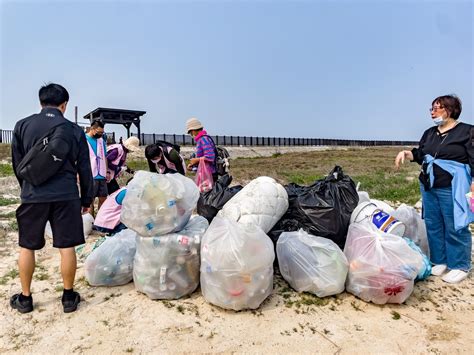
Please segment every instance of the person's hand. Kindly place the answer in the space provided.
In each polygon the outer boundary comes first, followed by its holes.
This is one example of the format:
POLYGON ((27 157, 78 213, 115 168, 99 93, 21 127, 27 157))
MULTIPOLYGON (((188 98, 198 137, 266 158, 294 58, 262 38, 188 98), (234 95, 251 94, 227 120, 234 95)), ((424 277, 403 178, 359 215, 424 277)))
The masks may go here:
POLYGON ((192 171, 192 169, 194 165, 190 163, 187 165, 187 170, 190 171, 192 171))
POLYGON ((400 164, 403 164, 405 161, 405 159, 413 160, 414 158, 412 152, 408 150, 403 150, 397 154, 397 156, 395 160, 395 166, 398 170, 400 168, 400 164))
POLYGON ((91 209, 90 206, 88 207, 82 207, 82 214, 85 214, 90 213, 91 209))

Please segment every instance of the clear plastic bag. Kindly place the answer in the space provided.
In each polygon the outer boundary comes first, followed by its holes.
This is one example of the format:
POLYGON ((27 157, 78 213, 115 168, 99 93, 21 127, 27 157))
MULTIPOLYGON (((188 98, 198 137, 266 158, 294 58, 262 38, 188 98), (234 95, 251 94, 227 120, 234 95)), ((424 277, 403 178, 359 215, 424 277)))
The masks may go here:
POLYGON ((200 158, 200 160, 196 174, 195 181, 200 193, 204 193, 211 190, 213 186, 214 182, 212 174, 211 165, 212 163, 208 162, 205 158, 200 158))
POLYGON ((271 229, 285 213, 288 208, 288 195, 284 187, 275 181, 273 178, 263 176, 255 179, 249 183, 229 200, 218 213, 219 216, 224 217, 245 225, 257 225, 267 234, 271 229))
POLYGON ((115 286, 129 283, 133 278, 133 264, 136 248, 136 232, 129 229, 125 229, 111 237, 106 238, 87 258, 84 264, 85 276, 90 285, 95 286, 115 286))
POLYGON ((405 240, 410 247, 412 249, 418 253, 420 254, 423 259, 423 266, 419 272, 414 282, 424 280, 430 276, 432 267, 429 259, 423 252, 420 247, 416 245, 414 241, 408 238, 404 237, 403 239, 405 240))
POLYGON ((392 215, 400 221, 405 224, 406 228, 403 236, 410 239, 418 246, 419 246, 422 252, 429 257, 429 246, 427 237, 426 226, 420 215, 414 207, 409 206, 405 204, 401 204, 397 209, 392 215))
POLYGON ((201 290, 206 301, 223 308, 237 310, 258 308, 263 301, 273 292, 273 263, 275 256, 272 242, 260 228, 254 225, 242 225, 228 219, 216 216, 203 237, 201 248, 201 290))
POLYGON ((349 263, 349 270, 346 285, 347 291, 368 302, 370 301, 377 304, 394 303, 402 303, 409 297, 413 290, 415 278, 423 267, 423 260, 420 254, 411 249, 401 237, 380 232, 368 223, 355 223, 350 225, 344 251, 349 263))
POLYGON ((134 179, 127 185, 127 193, 123 201, 123 205, 121 213, 121 220, 127 227, 136 231, 140 236, 151 237, 165 234, 181 230, 188 222, 199 198, 199 192, 194 182, 190 179, 180 174, 160 174, 143 171, 138 171, 135 175, 134 179))
POLYGON ((133 276, 135 288, 152 299, 176 299, 192 293, 197 287, 199 283, 200 251, 201 239, 209 224, 205 218, 200 216, 196 216, 191 219, 183 230, 179 232, 150 238, 137 236, 137 250, 134 261, 133 276))
POLYGON ((299 231, 293 232, 284 232, 280 235, 276 247, 280 272, 285 279, 297 292, 309 292, 315 294, 319 297, 323 297, 340 293, 344 291, 348 268, 348 262, 342 250, 332 241, 325 238, 313 236, 300 229, 299 231))

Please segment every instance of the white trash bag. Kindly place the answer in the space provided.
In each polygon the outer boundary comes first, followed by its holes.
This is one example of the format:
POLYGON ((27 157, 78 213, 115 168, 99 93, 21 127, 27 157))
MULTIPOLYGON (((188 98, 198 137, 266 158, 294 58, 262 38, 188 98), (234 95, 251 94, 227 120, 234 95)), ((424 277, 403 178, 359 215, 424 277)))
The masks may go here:
POLYGON ((340 248, 332 241, 326 238, 313 236, 301 229, 299 231, 291 232, 283 232, 278 240, 276 248, 280 272, 285 280, 298 292, 309 292, 314 294, 319 297, 323 297, 340 293, 344 291, 346 278, 348 271, 348 263, 346 257, 340 248))
POLYGON ((426 226, 419 213, 412 207, 402 203, 392 215, 400 221, 404 223, 406 227, 405 231, 403 236, 410 239, 421 249, 423 253, 429 257, 429 248, 426 229, 426 226))
POLYGON ((242 225, 228 219, 216 216, 203 237, 201 248, 201 290, 206 301, 226 309, 240 310, 245 309, 256 309, 273 292, 273 262, 275 257, 273 244, 269 237, 258 227, 254 225, 242 225))
POLYGON ((218 215, 243 224, 259 226, 267 234, 286 212, 288 208, 288 195, 284 187, 275 181, 273 178, 264 176, 254 179, 228 201, 219 212, 218 215))
POLYGON ((114 286, 126 284, 132 281, 133 277, 133 262, 136 249, 136 232, 129 229, 125 229, 114 235, 105 239, 86 259, 84 264, 85 276, 90 285, 95 286, 114 286))
MULTIPOLYGON (((92 233, 92 229, 94 221, 94 217, 89 213, 87 213, 82 215, 83 228, 84 236, 85 240, 92 233)), ((45 236, 49 238, 52 238, 53 232, 52 234, 52 230, 49 220, 46 224, 45 231, 45 236)))
POLYGON ((136 290, 146 294, 150 299, 176 299, 192 293, 197 287, 199 283, 200 253, 200 244, 203 235, 209 225, 207 220, 200 216, 194 216, 183 229, 179 232, 153 237, 143 237, 137 236, 137 250, 134 262, 133 277, 136 290))
POLYGON ((411 295, 414 285, 414 280, 424 266, 422 256, 410 248, 403 238, 393 235, 380 232, 369 224, 359 223, 350 224, 344 251, 349 263, 349 270, 346 285, 346 290, 367 302, 372 302, 377 304, 394 303, 402 303, 411 295))
POLYGON ((166 234, 183 229, 189 220, 193 210, 196 207, 199 196, 199 192, 195 183, 190 179, 180 174, 160 174, 143 171, 138 171, 135 175, 133 180, 127 185, 127 193, 124 198, 121 214, 121 220, 127 227, 136 231, 140 236, 149 237, 166 234))

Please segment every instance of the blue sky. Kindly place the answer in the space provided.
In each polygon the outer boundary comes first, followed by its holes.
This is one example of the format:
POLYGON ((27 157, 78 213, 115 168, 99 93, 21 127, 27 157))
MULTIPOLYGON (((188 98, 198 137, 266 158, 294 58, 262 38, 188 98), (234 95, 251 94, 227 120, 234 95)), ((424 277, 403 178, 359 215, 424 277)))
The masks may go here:
MULTIPOLYGON (((462 121, 473 124, 473 36, 474 10, 473 1, 320 1, 37 1, 1 1, 0 128, 11 129, 17 120, 38 111, 37 91, 44 82, 56 82, 66 86, 71 96, 67 116, 73 120, 75 104, 79 109, 80 117, 97 107, 112 107, 147 111, 142 122, 142 131, 148 133, 183 133, 186 118, 197 116, 211 134, 360 139, 392 139, 417 140, 431 123, 428 110, 434 97, 455 92, 463 101, 462 121)), ((108 129, 123 132, 119 126, 108 129)))

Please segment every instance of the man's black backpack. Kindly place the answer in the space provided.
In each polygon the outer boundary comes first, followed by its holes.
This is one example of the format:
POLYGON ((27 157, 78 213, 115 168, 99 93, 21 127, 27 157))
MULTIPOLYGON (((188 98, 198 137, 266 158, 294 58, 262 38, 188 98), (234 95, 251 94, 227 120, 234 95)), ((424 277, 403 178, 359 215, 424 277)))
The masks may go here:
POLYGON ((217 146, 211 136, 207 135, 206 136, 210 138, 215 148, 215 154, 216 158, 215 162, 216 172, 219 176, 225 175, 229 173, 230 166, 230 162, 229 161, 230 155, 226 148, 219 146, 217 146))
POLYGON ((16 168, 17 176, 35 186, 41 185, 57 173, 64 164, 67 159, 71 146, 71 134, 65 122, 50 129, 47 134, 37 141, 20 162, 16 168))

